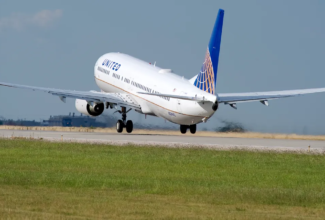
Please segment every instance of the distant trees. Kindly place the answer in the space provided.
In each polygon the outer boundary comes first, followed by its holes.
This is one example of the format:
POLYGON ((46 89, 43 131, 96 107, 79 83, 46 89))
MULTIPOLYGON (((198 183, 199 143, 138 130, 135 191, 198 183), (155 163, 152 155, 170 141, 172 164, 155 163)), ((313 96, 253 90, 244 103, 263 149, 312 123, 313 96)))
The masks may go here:
POLYGON ((3 125, 3 121, 5 121, 5 118, 1 116, 0 117, 0 125, 3 125))
POLYGON ((224 125, 215 129, 217 130, 215 131, 220 132, 237 132, 242 133, 247 131, 246 129, 241 123, 228 121, 226 120, 221 120, 221 121, 224 125))

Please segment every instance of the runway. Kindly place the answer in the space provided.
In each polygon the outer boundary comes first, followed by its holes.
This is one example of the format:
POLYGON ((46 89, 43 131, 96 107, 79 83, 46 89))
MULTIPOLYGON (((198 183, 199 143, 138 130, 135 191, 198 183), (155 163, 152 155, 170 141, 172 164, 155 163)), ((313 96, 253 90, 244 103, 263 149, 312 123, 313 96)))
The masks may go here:
POLYGON ((290 151, 302 151, 302 152, 310 150, 316 152, 325 152, 325 141, 307 140, 290 140, 246 138, 231 138, 211 137, 187 136, 177 135, 131 134, 105 133, 83 132, 39 131, 13 130, 0 130, 0 137, 6 138, 19 137, 41 139, 53 141, 80 142, 91 143, 124 144, 149 145, 157 145, 171 147, 176 147, 180 146, 189 147, 200 147, 222 149, 230 149, 265 150, 290 151))

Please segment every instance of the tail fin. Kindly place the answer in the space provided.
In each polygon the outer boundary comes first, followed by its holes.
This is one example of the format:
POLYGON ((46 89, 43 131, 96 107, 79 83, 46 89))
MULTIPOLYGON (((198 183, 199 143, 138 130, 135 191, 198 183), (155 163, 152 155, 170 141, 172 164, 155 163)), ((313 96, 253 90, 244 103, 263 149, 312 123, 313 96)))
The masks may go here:
POLYGON ((202 90, 212 94, 215 94, 215 90, 217 78, 217 72, 218 68, 219 56, 221 40, 223 21, 224 14, 224 10, 220 8, 217 17, 212 34, 210 40, 207 50, 204 62, 201 68, 201 70, 196 79, 194 83, 195 86, 202 90))

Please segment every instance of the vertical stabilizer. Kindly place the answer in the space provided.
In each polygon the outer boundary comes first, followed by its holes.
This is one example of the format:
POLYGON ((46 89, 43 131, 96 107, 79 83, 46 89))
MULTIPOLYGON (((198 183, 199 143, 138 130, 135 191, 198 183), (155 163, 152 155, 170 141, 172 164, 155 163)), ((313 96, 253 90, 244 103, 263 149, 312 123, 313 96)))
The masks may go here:
POLYGON ((200 72, 197 76, 197 77, 194 83, 195 86, 202 90, 212 94, 215 94, 215 90, 217 78, 217 74, 220 48, 222 32, 224 14, 224 10, 223 9, 219 9, 219 10, 215 24, 212 33, 210 40, 205 57, 205 59, 200 72))

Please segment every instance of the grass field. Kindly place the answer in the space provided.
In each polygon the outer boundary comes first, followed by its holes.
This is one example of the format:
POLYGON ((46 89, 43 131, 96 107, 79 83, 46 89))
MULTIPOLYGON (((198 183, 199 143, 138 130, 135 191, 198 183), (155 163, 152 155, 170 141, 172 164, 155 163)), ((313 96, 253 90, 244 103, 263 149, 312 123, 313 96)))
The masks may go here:
POLYGON ((175 149, 148 147, 93 145, 70 143, 53 143, 38 141, 0 139, 0 219, 325 219, 325 155, 282 154, 238 151, 217 151, 201 149, 175 149))

